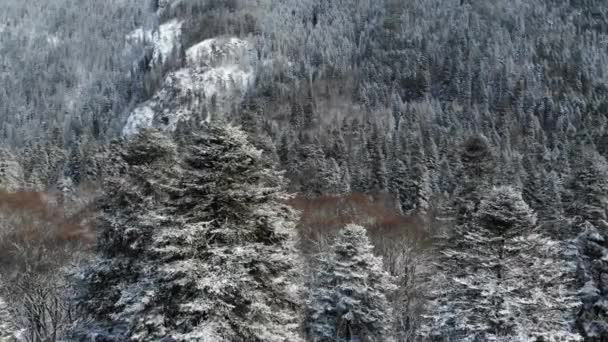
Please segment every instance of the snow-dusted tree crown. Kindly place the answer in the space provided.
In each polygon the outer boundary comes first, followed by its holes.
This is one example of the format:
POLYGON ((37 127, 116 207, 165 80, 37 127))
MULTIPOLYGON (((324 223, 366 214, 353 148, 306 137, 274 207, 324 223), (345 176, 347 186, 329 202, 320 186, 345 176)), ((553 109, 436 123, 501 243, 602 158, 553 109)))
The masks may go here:
POLYGON ((523 199, 521 193, 511 187, 503 186, 494 188, 486 198, 482 200, 476 215, 478 222, 488 229, 496 230, 497 234, 508 236, 512 236, 525 233, 525 230, 529 230, 535 225, 537 220, 536 215, 533 211, 523 199))
POLYGON ((394 281, 382 268, 382 259, 373 255, 373 247, 368 238, 366 229, 358 225, 350 224, 340 230, 331 248, 330 254, 322 256, 311 291, 310 308, 308 326, 310 340, 317 342, 344 341, 368 341, 373 342, 394 341, 394 331, 391 305, 388 298, 396 288, 394 281))
POLYGON ((295 248, 294 213, 281 202, 284 198, 282 175, 271 168, 260 152, 248 143, 245 135, 235 127, 208 126, 175 141, 155 131, 144 131, 128 142, 115 146, 113 175, 106 184, 106 193, 99 225, 98 259, 83 272, 84 292, 81 299, 91 317, 74 332, 74 339, 85 340, 94 336, 111 341, 147 341, 167 339, 178 341, 298 341, 300 337, 300 305, 299 261, 295 248))

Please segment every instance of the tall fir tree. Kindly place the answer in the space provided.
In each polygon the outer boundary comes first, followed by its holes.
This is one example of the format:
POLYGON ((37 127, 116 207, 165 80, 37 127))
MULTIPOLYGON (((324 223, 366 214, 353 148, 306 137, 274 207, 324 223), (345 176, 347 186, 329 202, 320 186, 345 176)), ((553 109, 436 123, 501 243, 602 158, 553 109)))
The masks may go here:
POLYGON ((496 161, 488 141, 484 136, 476 135, 467 139, 462 146, 460 152, 460 156, 461 168, 459 173, 460 183, 455 191, 453 207, 457 224, 462 224, 466 222, 470 222, 477 211, 482 198, 486 192, 490 190, 495 170, 496 161))
POLYGON ((0 342, 16 342, 17 340, 15 334, 17 333, 17 329, 15 327, 13 320, 14 319, 13 315, 10 311, 8 306, 4 300, 0 296, 0 342))
POLYGON ((575 248, 578 263, 577 272, 578 279, 581 286, 578 292, 582 305, 577 316, 577 327, 585 341, 594 342, 601 342, 608 339, 608 294, 608 284, 606 280, 608 277, 608 242, 603 234, 593 225, 587 221, 577 227, 581 232, 575 240, 573 244, 575 248))
POLYGON ((582 304, 577 321, 579 331, 584 336, 586 341, 600 341, 608 339, 608 308, 605 304, 608 287, 606 280, 608 273, 608 264, 605 259, 608 254, 608 244, 606 238, 608 231, 607 215, 608 203, 608 163, 601 155, 589 146, 580 145, 575 147, 574 159, 572 165, 572 178, 569 183, 566 199, 566 215, 571 216, 573 223, 565 226, 568 230, 561 232, 561 236, 570 239, 575 236, 574 244, 578 263, 577 273, 580 287, 579 293, 582 304))
POLYGON ((178 145, 158 132, 150 131, 141 133, 125 146, 113 146, 114 154, 108 161, 114 165, 105 187, 106 193, 99 222, 98 256, 96 261, 82 273, 84 286, 81 300, 91 318, 74 331, 74 339, 83 341, 96 336, 106 341, 143 341, 160 340, 185 341, 299 341, 301 316, 298 310, 300 294, 299 259, 295 249, 294 213, 284 205, 284 181, 280 173, 272 169, 270 162, 248 142, 245 134, 236 127, 212 125, 181 139, 178 145))
POLYGON ((308 331, 310 340, 317 342, 348 341, 390 342, 394 340, 392 308, 388 298, 396 288, 394 280, 383 268, 382 259, 373 255, 373 247, 370 242, 365 228, 355 225, 348 225, 339 232, 328 254, 321 257, 312 287, 309 309, 308 331))
POLYGON ((494 189, 481 202, 473 222, 456 226, 452 234, 440 244, 437 273, 433 278, 432 304, 433 310, 423 331, 426 337, 444 341, 576 341, 581 337, 571 331, 578 300, 572 290, 574 286, 572 276, 574 266, 564 261, 560 253, 560 244, 535 232, 536 216, 523 200, 520 193, 508 187, 494 189))
POLYGON ((23 168, 14 154, 9 151, 8 149, 0 148, 0 191, 12 192, 22 190, 24 185, 24 179, 23 168))
POLYGON ((608 200, 608 163, 605 158, 589 146, 577 148, 575 154, 573 162, 573 174, 568 187, 569 194, 566 198, 566 214, 573 217, 577 216, 594 224, 607 220, 608 200))

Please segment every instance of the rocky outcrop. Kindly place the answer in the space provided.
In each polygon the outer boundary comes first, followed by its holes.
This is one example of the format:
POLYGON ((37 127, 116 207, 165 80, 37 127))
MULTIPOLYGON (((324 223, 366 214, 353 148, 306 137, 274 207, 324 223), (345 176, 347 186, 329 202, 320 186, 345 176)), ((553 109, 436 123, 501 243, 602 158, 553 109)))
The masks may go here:
POLYGON ((179 121, 192 119, 210 121, 214 118, 223 116, 242 100, 243 96, 255 80, 254 67, 255 54, 247 41, 236 38, 215 38, 206 40, 187 49, 185 54, 186 66, 167 75, 160 90, 153 97, 136 108, 130 115, 123 131, 124 136, 130 136, 145 128, 154 127, 162 130, 171 131, 175 129, 179 121))

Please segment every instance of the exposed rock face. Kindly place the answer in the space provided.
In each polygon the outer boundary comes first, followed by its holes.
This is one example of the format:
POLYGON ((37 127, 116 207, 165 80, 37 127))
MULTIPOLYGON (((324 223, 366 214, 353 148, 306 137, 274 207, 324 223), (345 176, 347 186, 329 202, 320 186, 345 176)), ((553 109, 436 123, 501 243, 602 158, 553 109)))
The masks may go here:
POLYGON ((210 121, 227 113, 242 100, 243 96, 254 82, 254 65, 255 55, 249 43, 243 40, 235 38, 218 38, 206 40, 186 50, 186 67, 170 73, 166 77, 161 88, 154 97, 137 107, 131 114, 123 131, 123 135, 130 136, 145 128, 154 127, 163 130, 174 131, 179 121, 192 119, 210 121))

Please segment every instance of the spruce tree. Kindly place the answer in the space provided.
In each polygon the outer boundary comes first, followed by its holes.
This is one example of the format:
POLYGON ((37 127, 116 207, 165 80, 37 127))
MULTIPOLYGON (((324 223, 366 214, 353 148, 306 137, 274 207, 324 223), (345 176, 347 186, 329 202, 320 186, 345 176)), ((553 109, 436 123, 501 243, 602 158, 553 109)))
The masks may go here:
POLYGON ((485 192, 491 188, 492 180, 495 170, 495 159, 486 137, 480 135, 476 135, 467 139, 462 146, 460 152, 460 156, 461 168, 459 176, 460 181, 455 192, 453 205, 457 223, 461 224, 465 222, 471 221, 476 211, 485 192))
POLYGON ((339 232, 333 244, 329 255, 324 255, 319 261, 319 265, 313 285, 310 301, 308 332, 310 340, 318 342, 343 341, 364 341, 377 342, 394 340, 393 329, 392 307, 388 300, 388 296, 395 290, 394 280, 382 267, 382 259, 373 255, 373 247, 370 243, 364 228, 356 225, 348 225, 339 232))
POLYGON ((427 338, 436 338, 443 341, 573 341, 580 337, 570 332, 577 300, 572 291, 572 266, 561 259, 558 243, 535 232, 536 216, 523 200, 520 193, 508 187, 495 189, 482 200, 473 222, 455 227, 453 234, 441 244, 438 271, 434 277, 433 310, 423 332, 427 338))
MULTIPOLYGON (((595 224, 602 220, 607 220, 608 200, 608 163, 605 158, 589 146, 577 148, 573 163, 574 171, 569 185, 570 195, 566 200, 566 213, 570 216, 577 216, 584 221, 585 220, 595 224)), ((608 231, 603 231, 605 235, 608 231)))
POLYGON ((387 172, 385 152, 382 148, 383 139, 380 135, 378 126, 374 124, 372 127, 372 133, 370 138, 367 142, 370 159, 370 175, 368 189, 373 192, 384 192, 387 190, 388 182, 388 172, 387 172))
POLYGON ((604 236, 595 226, 588 222, 585 222, 576 228, 582 231, 574 241, 578 263, 577 272, 579 282, 581 286, 578 293, 582 306, 577 316, 577 328, 586 341, 597 342, 605 341, 608 337, 608 290, 608 283, 605 281, 608 276, 608 242, 604 236))
POLYGON ((294 245, 294 213, 284 205, 283 178, 248 140, 243 132, 233 127, 208 126, 181 139, 178 145, 161 134, 154 132, 142 132, 124 147, 120 144, 113 147, 115 156, 110 161, 115 167, 107 184, 99 226, 98 259, 83 274, 84 288, 82 300, 92 321, 83 323, 74 333, 74 340, 85 340, 95 335, 106 341, 150 341, 167 339, 177 341, 299 341, 300 326, 298 260, 294 245))
POLYGON ((16 341, 15 335, 16 331, 13 321, 13 316, 4 300, 0 296, 0 342, 11 342, 16 341))
POLYGON ((580 287, 579 294, 582 304, 577 321, 577 326, 581 334, 589 341, 602 341, 608 338, 608 308, 606 302, 608 266, 606 259, 608 252, 608 244, 605 239, 608 232, 607 214, 608 204, 608 181, 608 164, 603 156, 589 146, 576 146, 572 164, 573 172, 566 198, 566 214, 572 217, 576 223, 567 226, 571 228, 561 234, 570 239, 573 235, 578 234, 574 242, 578 264, 577 273, 580 287))
POLYGON ((75 184, 79 184, 82 180, 83 176, 83 167, 84 157, 81 143, 77 142, 73 147, 70 152, 68 158, 65 173, 64 171, 65 176, 69 177, 75 184))
POLYGON ((6 191, 10 192, 17 191, 22 189, 24 180, 23 169, 18 160, 9 150, 0 147, 0 191, 6 191))
POLYGON ((390 191, 394 194, 397 204, 399 211, 403 213, 410 211, 410 207, 406 205, 409 201, 409 185, 408 170, 402 160, 396 159, 391 163, 391 168, 389 186, 390 191))

